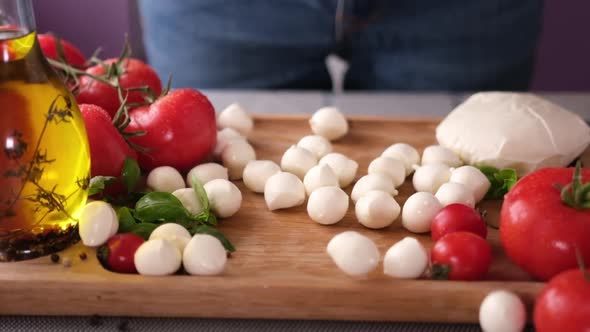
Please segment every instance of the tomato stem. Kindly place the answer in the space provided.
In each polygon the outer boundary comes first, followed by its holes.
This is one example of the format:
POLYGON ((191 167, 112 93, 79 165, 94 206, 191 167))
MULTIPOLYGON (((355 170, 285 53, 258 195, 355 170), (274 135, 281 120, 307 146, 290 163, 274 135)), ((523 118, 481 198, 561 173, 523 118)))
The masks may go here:
POLYGON ((586 268, 585 265, 584 260, 583 258, 580 250, 579 247, 576 247, 575 251, 576 253, 576 257, 578 265, 580 268, 585 279, 590 282, 590 274, 586 268))
POLYGON ((432 267, 432 278, 436 280, 447 280, 449 279, 449 275, 451 271, 451 266, 446 264, 433 264, 432 267))
POLYGON ((578 209, 590 209, 590 183, 583 183, 581 162, 582 161, 578 160, 574 171, 573 178, 572 182, 564 186, 557 184, 553 185, 561 191, 561 199, 563 203, 571 207, 578 209))

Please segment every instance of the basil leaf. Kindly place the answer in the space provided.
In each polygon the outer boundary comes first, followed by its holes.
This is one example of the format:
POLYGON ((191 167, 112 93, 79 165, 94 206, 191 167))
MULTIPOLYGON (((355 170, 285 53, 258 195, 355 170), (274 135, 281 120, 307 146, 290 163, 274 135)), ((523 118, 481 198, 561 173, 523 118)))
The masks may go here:
POLYGON ((131 210, 127 207, 121 207, 117 209, 116 210, 117 216, 119 221, 119 225, 118 232, 121 233, 125 233, 130 232, 133 228, 133 227, 137 225, 136 219, 133 216, 131 210))
POLYGON ((166 192, 152 192, 145 195, 140 199, 136 203, 134 216, 138 219, 143 222, 168 221, 180 222, 184 221, 191 220, 191 214, 174 195, 166 192))
POLYGON ((499 169, 490 166, 480 165, 477 168, 487 177, 491 184, 490 188, 486 194, 485 199, 498 199, 502 198, 515 185, 518 180, 516 170, 509 168, 499 170, 499 169))
POLYGON ((213 213, 204 211, 200 213, 193 217, 193 221, 194 220, 200 223, 212 225, 216 225, 218 224, 216 216, 213 213))
POLYGON ((92 196, 96 194, 102 193, 107 186, 115 182, 117 178, 110 176, 96 176, 90 179, 88 196, 92 196))
POLYGON ((121 174, 121 179, 126 188, 128 192, 132 192, 139 180, 141 173, 137 161, 131 158, 127 157, 124 162, 123 168, 121 174))
POLYGON ((197 234, 208 234, 213 236, 220 240, 225 249, 230 252, 234 252, 235 248, 230 241, 226 238, 224 234, 218 230, 208 225, 201 225, 194 227, 190 230, 192 235, 197 234))
POLYGON ((158 226, 157 224, 149 223, 141 223, 134 225, 129 231, 130 233, 134 233, 140 236, 146 240, 148 240, 151 234, 158 226))
POLYGON ((207 194, 204 188, 202 183, 199 181, 197 177, 193 175, 191 179, 191 181, 192 187, 194 191, 198 201, 200 202, 204 212, 209 214, 210 209, 210 205, 207 194))

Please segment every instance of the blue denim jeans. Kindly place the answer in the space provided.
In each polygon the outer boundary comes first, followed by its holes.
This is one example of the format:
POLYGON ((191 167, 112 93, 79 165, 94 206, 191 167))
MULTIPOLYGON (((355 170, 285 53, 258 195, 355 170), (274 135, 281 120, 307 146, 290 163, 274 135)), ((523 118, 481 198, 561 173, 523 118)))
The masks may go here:
POLYGON ((192 87, 202 89, 331 89, 331 83, 325 64, 325 57, 336 53, 348 61, 349 67, 345 80, 345 88, 368 90, 457 91, 476 90, 527 90, 531 78, 537 41, 540 33, 543 4, 540 0, 276 0, 139 0, 145 48, 148 60, 163 78, 173 75, 173 87, 192 87))

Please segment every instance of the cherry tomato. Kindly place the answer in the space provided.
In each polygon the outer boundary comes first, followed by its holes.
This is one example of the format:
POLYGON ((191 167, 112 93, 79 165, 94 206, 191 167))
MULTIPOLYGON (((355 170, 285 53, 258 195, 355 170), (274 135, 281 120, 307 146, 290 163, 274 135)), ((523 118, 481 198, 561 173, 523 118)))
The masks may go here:
POLYGON ((137 273, 134 262, 134 254, 140 245, 145 242, 143 238, 136 234, 132 233, 121 233, 113 236, 103 245, 97 249, 97 257, 101 264, 107 269, 114 272, 123 273, 137 273))
POLYGON ((480 236, 485 239, 487 236, 487 227, 486 223, 478 211, 466 205, 455 203, 447 206, 440 210, 434 217, 431 227, 431 236, 434 241, 437 241, 445 235, 453 232, 462 231, 470 232, 480 236))
MULTIPOLYGON (((79 68, 84 68, 86 62, 86 58, 80 50, 71 43, 66 40, 60 38, 61 44, 64 54, 66 62, 70 65, 79 68)), ((59 60, 56 39, 54 35, 48 34, 38 34, 37 38, 42 51, 47 58, 50 58, 55 60, 59 60)))
POLYGON ((462 280, 477 280, 482 279, 486 275, 492 260, 492 251, 490 245, 486 240, 479 236, 469 232, 453 232, 444 236, 434 244, 431 254, 433 277, 437 279, 462 280))
MULTIPOLYGON (((562 331, 575 332, 590 331, 590 278, 583 273, 581 269, 576 268, 560 273, 548 282, 537 297, 534 309, 534 324, 537 332, 544 332, 562 331)), ((590 274, 590 268, 586 272, 590 274)))

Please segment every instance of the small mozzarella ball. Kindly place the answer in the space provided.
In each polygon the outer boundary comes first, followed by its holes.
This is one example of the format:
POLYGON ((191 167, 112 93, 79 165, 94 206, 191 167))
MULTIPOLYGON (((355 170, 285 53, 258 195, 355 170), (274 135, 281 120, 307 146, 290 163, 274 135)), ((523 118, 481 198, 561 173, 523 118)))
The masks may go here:
POLYGON ((190 240, 185 248, 182 256, 184 269, 191 275, 217 275, 223 272, 227 261, 227 254, 225 249, 220 241, 212 235, 204 234, 196 234, 190 240))
POLYGON ((244 169, 243 176, 242 176, 245 186, 252 191, 258 193, 263 193, 265 184, 269 177, 281 171, 280 167, 274 162, 270 160, 253 160, 248 163, 244 169))
POLYGON ((180 188, 185 188, 185 182, 181 174, 175 168, 168 166, 161 166, 157 167, 150 171, 147 177, 147 185, 151 190, 159 192, 166 192, 171 193, 180 188))
POLYGON ((107 242, 109 238, 117 233, 119 225, 118 219, 115 211, 109 203, 102 201, 92 201, 85 206, 79 219, 79 235, 84 245, 91 247, 97 247, 107 242))
POLYGON ((229 180, 237 180, 241 178, 243 174, 243 171, 248 162, 256 159, 256 154, 254 149, 246 140, 233 140, 228 143, 222 151, 221 158, 223 165, 228 168, 229 180))
POLYGON ((400 206, 388 192, 374 190, 367 193, 358 200, 355 206, 355 213, 359 223, 368 228, 374 229, 378 229, 386 227, 392 224, 398 217, 400 213, 400 206))
POLYGON ((338 268, 348 275, 357 277, 366 275, 377 267, 380 259, 380 254, 376 245, 371 239, 355 231, 345 231, 334 236, 327 245, 327 252, 338 268))
POLYGON ((318 161, 315 155, 310 151, 300 147, 296 146, 292 146, 286 150, 281 159, 280 165, 283 171, 295 174, 297 176, 301 179, 303 179, 305 175, 313 166, 317 165, 318 161))
POLYGON ((397 143, 390 146, 385 150, 383 152, 381 156, 387 157, 399 160, 404 162, 405 167, 406 171, 406 176, 410 175, 414 170, 414 165, 419 165, 420 161, 420 156, 418 152, 415 148, 410 145, 406 143, 397 143))
POLYGON ((182 188, 173 192, 172 195, 174 195, 190 213, 195 215, 200 213, 203 211, 203 207, 197 197, 195 192, 193 188, 182 188))
POLYGON ((463 204, 471 207, 475 206, 474 198, 472 193, 467 187, 462 184, 458 183, 449 182, 442 185, 436 192, 435 196, 439 201, 443 207, 451 204, 456 203, 463 204))
POLYGON ((391 179, 387 176, 381 173, 372 173, 374 174, 369 174, 362 177, 356 182, 352 190, 351 194, 351 198, 355 203, 365 194, 370 191, 377 190, 383 191, 388 193, 394 196, 398 194, 398 192, 395 188, 391 179))
POLYGON ((320 164, 311 168, 306 174, 303 180, 306 192, 308 195, 316 189, 321 187, 332 186, 339 186, 338 178, 330 166, 326 164, 320 164))
POLYGON ((149 237, 149 240, 162 239, 166 240, 176 246, 180 253, 182 253, 187 244, 191 240, 191 236, 187 229, 180 225, 175 223, 166 223, 159 226, 153 230, 149 237))
POLYGON ((515 294, 506 290, 496 290, 491 292, 485 297, 480 306, 479 313, 479 320, 481 328, 485 332, 519 332, 524 329, 526 322, 526 309, 524 304, 520 298, 515 294))
POLYGON ((137 270, 140 275, 155 276, 161 276, 174 274, 181 267, 181 253, 173 243, 164 239, 155 239, 153 240, 149 240, 141 244, 137 249, 134 255, 134 264, 137 270))
POLYGON ((369 165, 368 170, 368 174, 381 173, 386 175, 391 178, 393 184, 396 188, 402 185, 405 179, 406 174, 405 165, 401 160, 381 156, 373 160, 369 165))
POLYGON ((231 128, 237 131, 243 136, 247 137, 251 132, 254 126, 254 122, 250 115, 243 109, 239 103, 233 103, 228 106, 222 111, 220 113, 217 118, 217 123, 218 127, 223 128, 231 128))
POLYGON ((247 140, 240 133, 235 130, 231 128, 223 128, 217 132, 216 144, 213 152, 214 156, 219 157, 222 151, 229 142, 233 140, 247 140))
POLYGON ((240 209, 242 201, 242 196, 238 187, 230 181, 222 179, 215 179, 204 185, 204 188, 206 193, 212 210, 218 218, 227 218, 232 216, 240 209))
POLYGON ((429 257, 426 249, 418 240, 412 237, 405 237, 400 241, 391 246, 385 254, 383 263, 384 269, 384 274, 394 278, 405 279, 414 279, 419 278, 423 274, 427 267, 429 262, 429 257))
POLYGON ((199 182, 203 185, 208 182, 214 179, 228 179, 228 169, 219 164, 215 163, 206 163, 195 166, 187 173, 186 179, 186 183, 188 187, 192 187, 192 180, 195 176, 199 182))
POLYGON ((416 192, 407 199, 402 210, 402 225, 408 230, 415 233, 425 233, 430 231, 432 221, 435 215, 441 210, 443 206, 434 195, 428 192, 416 192))
POLYGON ((343 219, 348 209, 349 203, 348 195, 340 188, 336 186, 330 187, 320 187, 313 191, 309 197, 307 205, 307 210, 308 214, 312 220, 320 224, 327 225, 335 224, 336 223, 343 219))
POLYGON ((279 172, 270 177, 266 182, 264 192, 264 196, 266 204, 269 210, 272 211, 279 209, 283 209, 301 205, 305 200, 306 195, 304 186, 302 182, 298 177, 291 173, 285 172, 279 172))
POLYGON ((314 113, 309 121, 310 126, 313 133, 324 137, 329 140, 335 140, 340 138, 347 134, 348 130, 348 122, 343 113, 341 113, 339 109, 335 107, 324 107, 319 109, 314 113))
POLYGON ((464 185, 472 191, 474 198, 476 204, 483 199, 489 189, 491 184, 487 177, 477 168, 472 166, 466 165, 457 168, 452 171, 449 181, 456 183, 460 183, 464 185))
POLYGON ((433 145, 425 148, 422 155, 422 165, 430 164, 435 163, 439 163, 444 164, 450 167, 458 167, 463 164, 459 157, 451 150, 445 147, 438 145, 433 145))
POLYGON ((332 152, 332 145, 329 140, 322 136, 316 135, 310 135, 302 137, 296 145, 307 150, 311 152, 319 159, 327 154, 332 152))
POLYGON ((331 167, 334 172, 338 178, 339 184, 341 188, 344 188, 351 184, 355 177, 358 169, 358 163, 355 161, 340 153, 330 153, 320 159, 319 164, 326 164, 331 167))
POLYGON ((418 167, 415 172, 412 179, 414 188, 417 192, 428 192, 434 194, 439 188, 443 184, 449 181, 451 174, 451 170, 447 165, 441 164, 429 164, 418 167))

